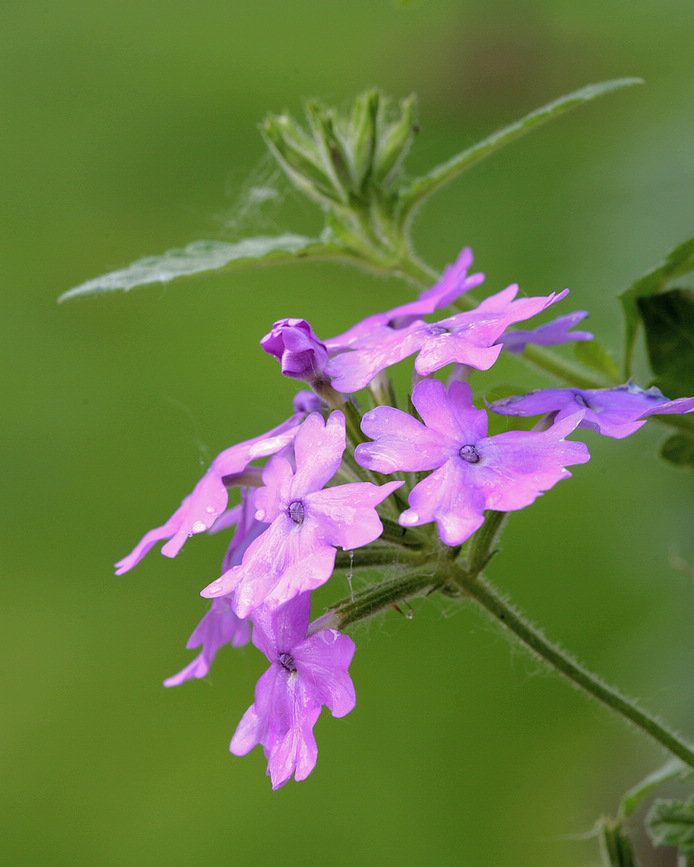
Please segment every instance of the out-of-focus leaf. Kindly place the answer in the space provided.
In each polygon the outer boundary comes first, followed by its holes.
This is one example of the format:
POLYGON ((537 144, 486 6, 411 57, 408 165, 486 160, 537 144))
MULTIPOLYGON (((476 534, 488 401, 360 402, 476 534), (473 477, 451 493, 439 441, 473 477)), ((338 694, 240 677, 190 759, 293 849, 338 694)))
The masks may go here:
POLYGON ((681 467, 688 467, 694 470, 694 438, 683 434, 675 434, 666 440, 661 449, 661 456, 669 462, 681 467))
POLYGON ((181 249, 173 249, 161 255, 143 258, 120 270, 109 273, 88 281, 64 293, 58 300, 62 301, 79 296, 99 294, 119 290, 125 291, 152 283, 166 283, 179 278, 210 272, 257 265, 274 264, 309 258, 339 258, 345 255, 345 250, 326 236, 320 239, 312 239, 292 234, 285 234, 278 236, 259 236, 234 243, 219 241, 200 241, 194 242, 181 249))
POLYGON ((640 317, 637 302, 639 298, 649 297, 664 291, 673 280, 694 271, 694 237, 684 242, 671 251, 663 263, 639 279, 628 289, 619 295, 625 319, 624 379, 631 377, 631 370, 634 345, 640 321, 640 317))
POLYGON ((652 840, 655 845, 673 846, 687 853, 694 851, 694 796, 685 802, 677 799, 660 800, 656 801, 647 821, 648 829, 652 840))
POLYGON ((414 211, 426 198, 468 168, 514 140, 571 109, 595 98, 619 89, 643 82, 640 78, 622 78, 591 85, 559 98, 540 108, 535 110, 518 121, 498 131, 482 141, 463 151, 424 175, 414 180, 400 191, 401 211, 400 219, 402 224, 406 224, 414 211))
POLYGON ((673 289, 665 293, 637 298, 638 310, 645 328, 647 350, 652 370, 656 377, 656 384, 670 399, 694 395, 694 290, 684 289, 673 289))
POLYGON ((582 341, 574 343, 574 355, 579 362, 601 374, 611 381, 619 383, 621 378, 618 366, 611 355, 605 347, 594 339, 589 341, 582 341))
MULTIPOLYGON (((655 771, 650 774, 626 792, 622 799, 619 810, 620 817, 627 818, 631 815, 644 797, 662 783, 675 778, 684 779, 694 772, 678 758, 673 758, 655 771)), ((694 441, 691 446, 694 448, 694 441)))

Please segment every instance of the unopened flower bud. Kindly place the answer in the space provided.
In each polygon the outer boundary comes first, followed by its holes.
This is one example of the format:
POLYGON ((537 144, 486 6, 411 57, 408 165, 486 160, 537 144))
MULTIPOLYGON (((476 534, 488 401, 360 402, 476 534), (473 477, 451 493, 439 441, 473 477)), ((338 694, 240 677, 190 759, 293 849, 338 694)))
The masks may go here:
POLYGON ((310 325, 305 320, 290 318, 277 321, 270 332, 261 339, 260 343, 264 350, 275 357, 280 361, 282 374, 312 384, 325 380, 324 368, 328 358, 328 351, 325 345, 315 336, 310 325))

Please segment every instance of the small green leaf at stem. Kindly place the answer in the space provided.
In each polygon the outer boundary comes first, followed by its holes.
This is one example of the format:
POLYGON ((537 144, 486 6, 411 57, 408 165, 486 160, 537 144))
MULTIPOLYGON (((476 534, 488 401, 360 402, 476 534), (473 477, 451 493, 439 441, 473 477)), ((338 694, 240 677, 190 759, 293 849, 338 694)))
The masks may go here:
POLYGON ((561 97, 534 111, 509 126, 502 129, 438 166, 423 176, 416 179, 400 191, 400 221, 402 226, 406 227, 414 211, 426 198, 474 164, 495 152, 502 147, 552 119, 579 105, 616 90, 642 82, 640 78, 623 78, 587 86, 570 94, 561 97))
POLYGON ((687 854, 694 852, 694 795, 686 801, 675 799, 660 799, 656 801, 647 819, 647 826, 654 845, 659 846, 672 846, 687 854))
POLYGON ((210 272, 215 272, 248 266, 281 263, 312 258, 331 258, 346 255, 341 247, 329 238, 312 239, 292 234, 284 234, 279 236, 260 236, 233 243, 218 241, 200 241, 194 242, 181 249, 173 249, 161 255, 140 259, 123 269, 100 276, 71 289, 60 296, 59 302, 79 296, 100 294, 118 290, 125 291, 152 283, 167 283, 175 279, 210 272))
POLYGON ((666 292, 637 299, 637 307, 644 326, 649 360, 659 388, 670 398, 694 395, 694 289, 673 289, 666 292))
POLYGON ((641 320, 637 303, 638 299, 652 296, 664 291, 673 280, 694 271, 694 237, 679 245, 670 252, 663 263, 646 274, 619 295, 625 319, 625 346, 623 366, 623 379, 628 379, 632 373, 632 362, 635 340, 641 320))

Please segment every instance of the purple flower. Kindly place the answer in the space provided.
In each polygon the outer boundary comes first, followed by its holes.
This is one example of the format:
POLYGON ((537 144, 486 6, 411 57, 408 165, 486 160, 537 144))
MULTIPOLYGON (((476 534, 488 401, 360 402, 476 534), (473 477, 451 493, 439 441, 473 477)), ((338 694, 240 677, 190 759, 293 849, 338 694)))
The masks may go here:
POLYGON ((436 521, 443 542, 449 545, 460 545, 484 522, 484 509, 508 511, 524 508, 560 480, 571 475, 565 466, 586 462, 590 456, 583 442, 564 442, 564 437, 573 431, 582 415, 581 411, 543 432, 508 432, 487 438, 487 413, 473 408, 471 388, 465 383, 452 381, 447 392, 444 384, 437 380, 424 380, 415 387, 411 400, 425 424, 403 412, 383 405, 364 415, 362 431, 376 441, 357 446, 356 458, 361 465, 378 472, 389 473, 399 470, 413 472, 435 470, 415 487, 409 497, 410 508, 401 514, 399 521, 405 527, 436 521))
POLYGON ((294 416, 267 433, 226 449, 215 458, 210 468, 177 510, 165 524, 147 532, 129 555, 116 563, 116 574, 121 575, 135 566, 149 551, 158 540, 169 540, 162 548, 162 553, 169 557, 175 557, 189 536, 209 530, 226 509, 229 498, 224 478, 242 472, 252 460, 275 454, 292 441, 305 414, 298 411, 294 416))
MULTIPOLYGON (((219 649, 225 644, 231 643, 233 647, 243 646, 251 640, 250 619, 240 619, 232 609, 232 596, 214 598, 211 607, 193 633, 186 646, 189 650, 202 645, 202 651, 192 662, 176 675, 164 681, 165 687, 179 685, 188 679, 205 677, 219 649)), ((241 488, 241 503, 226 512, 216 522, 209 532, 215 533, 236 523, 236 530, 224 558, 223 567, 224 571, 240 563, 246 550, 253 540, 266 529, 266 525, 256 520, 253 494, 245 488, 241 488)))
POLYGON ((352 342, 353 351, 340 354, 331 359, 326 366, 326 372, 335 378, 332 384, 336 390, 348 393, 355 392, 366 386, 379 372, 413 354, 418 353, 414 368, 419 376, 426 376, 453 362, 465 364, 481 370, 488 370, 497 359, 502 347, 494 344, 510 324, 529 318, 564 297, 568 290, 558 294, 514 300, 519 288, 514 285, 482 301, 475 310, 456 314, 436 323, 426 323, 420 319, 401 329, 394 330, 386 325, 376 326, 365 336, 352 342))
POLYGON ((282 374, 311 383, 327 379, 322 371, 328 358, 328 349, 314 334, 309 323, 302 319, 290 319, 277 320, 270 332, 261 339, 260 344, 264 350, 280 361, 282 374))
POLYGON ((656 414, 683 413, 694 411, 694 398, 682 398, 670 402, 655 386, 645 390, 631 382, 613 388, 588 390, 572 388, 537 390, 524 395, 510 397, 488 404, 491 410, 502 415, 515 416, 531 416, 548 413, 556 413, 555 424, 579 410, 584 410, 584 416, 579 425, 613 438, 623 438, 632 434, 645 423, 645 417, 656 414))
POLYGON ((399 329, 405 327, 423 316, 450 305, 461 295, 481 284, 485 274, 477 273, 468 276, 467 272, 473 261, 473 255, 470 247, 465 247, 454 265, 446 267, 441 277, 436 284, 421 294, 416 301, 407 303, 388 311, 370 316, 355 325, 343 334, 326 341, 326 345, 331 354, 350 348, 357 339, 367 336, 378 326, 387 326, 392 329, 399 329))
POLYGON ((246 617, 262 603, 273 610, 298 594, 322 585, 332 574, 337 546, 347 550, 366 545, 380 536, 383 526, 374 508, 403 482, 393 482, 380 486, 365 482, 353 483, 323 489, 339 468, 346 443, 344 414, 335 410, 325 424, 319 413, 311 414, 300 428, 294 443, 296 470, 281 454, 269 460, 263 472, 264 487, 255 493, 256 518, 270 525, 248 548, 240 565, 233 567, 202 591, 202 595, 211 598, 232 593, 234 610, 241 617, 246 617))
POLYGON ((177 686, 190 679, 205 677, 220 647, 229 643, 234 647, 241 647, 250 641, 250 621, 238 618, 231 607, 231 600, 228 596, 214 600, 210 609, 193 632, 186 645, 189 650, 202 645, 202 652, 180 672, 164 681, 166 687, 177 686))
POLYGON ((271 778, 273 790, 282 787, 293 774, 297 781, 305 779, 316 765, 317 749, 313 729, 324 704, 336 718, 344 716, 355 707, 355 691, 348 671, 355 649, 353 640, 333 629, 322 629, 307 637, 310 612, 310 593, 303 593, 271 613, 265 606, 256 609, 253 615, 253 644, 267 656, 271 665, 256 685, 254 702, 244 715, 230 743, 230 751, 238 756, 245 755, 258 744, 262 744, 268 763, 267 773, 271 778))
POLYGON ((504 333, 498 340, 505 350, 520 354, 528 343, 546 346, 563 344, 572 340, 581 341, 588 341, 593 339, 593 333, 582 331, 569 332, 571 328, 580 321, 589 315, 587 311, 577 311, 560 317, 533 330, 514 330, 504 333))

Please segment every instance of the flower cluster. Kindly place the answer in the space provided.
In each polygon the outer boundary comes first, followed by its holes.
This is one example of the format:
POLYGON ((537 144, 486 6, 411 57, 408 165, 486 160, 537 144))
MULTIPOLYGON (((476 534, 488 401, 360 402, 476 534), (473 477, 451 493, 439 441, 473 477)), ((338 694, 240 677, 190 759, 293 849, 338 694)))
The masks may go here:
POLYGON ((580 426, 618 439, 634 432, 652 415, 694 411, 694 397, 669 401, 654 387, 645 391, 631 383, 601 390, 548 389, 493 402, 488 408, 501 416, 544 416, 534 430, 509 430, 489 436, 487 411, 474 407, 470 370, 489 371, 503 349, 518 354, 529 344, 549 345, 593 338, 589 333, 569 330, 588 314, 582 311, 566 314, 533 330, 512 329, 562 300, 569 290, 546 296, 520 297, 514 284, 476 304, 456 305, 463 294, 483 283, 483 274, 468 274, 473 255, 467 247, 437 283, 414 301, 368 317, 334 339, 320 341, 304 319, 278 320, 260 345, 280 362, 282 373, 312 386, 295 397, 293 414, 276 428, 224 450, 164 525, 151 530, 116 567, 119 575, 134 567, 159 540, 165 555, 173 558, 191 535, 235 529, 219 575, 200 592, 213 603, 187 643, 189 648, 203 647, 196 659, 164 683, 170 687, 206 675, 219 649, 228 643, 237 648, 251 640, 271 664, 256 686, 255 698, 232 737, 230 750, 242 756, 260 743, 264 749, 273 788, 305 778, 315 767, 317 752, 313 729, 324 705, 338 718, 355 707, 355 693, 348 671, 354 652, 353 640, 340 632, 340 607, 310 623, 311 592, 331 579, 339 552, 354 552, 369 547, 391 563, 438 563, 437 551, 448 550, 454 559, 490 512, 519 511, 571 473, 566 468, 590 460, 585 444, 565 439, 580 426), (416 354, 410 413, 386 402, 383 381, 387 368, 416 354), (368 387, 364 415, 350 395, 368 387), (432 375, 452 365, 448 384, 432 375), (228 509, 229 489, 238 490, 238 504, 228 509), (447 307, 447 316, 433 318, 447 307))

